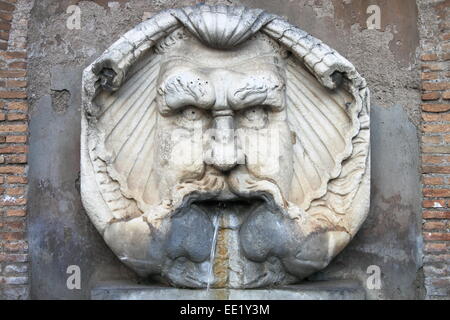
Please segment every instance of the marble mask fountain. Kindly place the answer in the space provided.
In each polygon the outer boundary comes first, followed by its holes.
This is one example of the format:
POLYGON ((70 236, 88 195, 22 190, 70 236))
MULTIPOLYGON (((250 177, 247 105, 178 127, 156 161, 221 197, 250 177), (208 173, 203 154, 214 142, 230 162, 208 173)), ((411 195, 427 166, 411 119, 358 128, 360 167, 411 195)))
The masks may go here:
POLYGON ((81 146, 81 195, 87 214, 108 245, 121 261, 141 276, 177 287, 198 288, 257 288, 295 283, 326 267, 354 236, 368 214, 370 193, 369 120, 369 92, 365 82, 353 65, 333 49, 280 17, 260 10, 242 7, 197 5, 160 12, 126 33, 84 71, 81 146))

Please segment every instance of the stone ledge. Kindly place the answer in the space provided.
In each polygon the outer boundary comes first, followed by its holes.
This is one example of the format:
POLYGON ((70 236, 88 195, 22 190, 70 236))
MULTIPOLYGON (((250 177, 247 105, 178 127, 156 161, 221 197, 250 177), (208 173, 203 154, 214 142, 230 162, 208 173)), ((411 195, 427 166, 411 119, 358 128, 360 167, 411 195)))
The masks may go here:
POLYGON ((320 281, 268 289, 250 289, 246 290, 234 289, 211 289, 209 290, 183 289, 161 286, 141 285, 128 282, 104 282, 99 284, 91 290, 91 299, 94 300, 365 300, 365 292, 363 288, 357 281, 349 280, 339 280, 337 281, 320 281))

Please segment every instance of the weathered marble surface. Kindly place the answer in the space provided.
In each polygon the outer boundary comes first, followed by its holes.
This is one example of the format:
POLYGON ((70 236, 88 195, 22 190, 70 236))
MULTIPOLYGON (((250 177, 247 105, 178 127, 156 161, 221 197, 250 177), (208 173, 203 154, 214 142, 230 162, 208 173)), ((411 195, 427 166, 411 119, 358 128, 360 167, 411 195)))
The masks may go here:
POLYGON ((307 284, 293 285, 279 288, 265 289, 222 289, 198 290, 139 285, 125 282, 107 282, 100 284, 91 290, 91 299, 96 300, 185 300, 188 298, 190 300, 365 300, 365 291, 357 282, 350 280, 341 280, 339 281, 324 281, 314 282, 307 284))
POLYGON ((367 215, 369 204, 369 94, 364 81, 348 61, 326 45, 278 17, 256 9, 220 6, 198 6, 163 11, 124 35, 84 72, 81 150, 81 195, 88 215, 107 243, 122 261, 143 276, 155 276, 175 286, 231 288, 254 288, 277 284, 293 283, 327 266, 333 257, 340 252, 356 233, 367 215))

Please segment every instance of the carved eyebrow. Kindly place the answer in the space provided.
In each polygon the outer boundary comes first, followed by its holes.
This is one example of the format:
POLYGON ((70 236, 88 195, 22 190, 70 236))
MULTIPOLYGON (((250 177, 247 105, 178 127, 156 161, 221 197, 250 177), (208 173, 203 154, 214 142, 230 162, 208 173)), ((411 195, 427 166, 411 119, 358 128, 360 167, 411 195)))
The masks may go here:
POLYGON ((160 88, 160 93, 169 94, 178 94, 183 93, 192 97, 197 100, 205 95, 205 90, 202 85, 202 83, 208 83, 208 81, 197 79, 197 81, 190 80, 184 79, 180 76, 179 76, 168 79, 160 88))
POLYGON ((258 94, 269 93, 270 91, 279 90, 285 85, 277 81, 272 81, 272 79, 268 79, 264 77, 262 78, 254 78, 247 82, 246 85, 240 88, 236 89, 233 95, 241 100, 246 99, 249 95, 258 94))
POLYGON ((249 95, 256 94, 267 93, 268 89, 269 89, 267 85, 265 84, 256 84, 248 83, 243 87, 238 89, 234 92, 234 96, 236 96, 240 99, 242 100, 246 99, 249 95))

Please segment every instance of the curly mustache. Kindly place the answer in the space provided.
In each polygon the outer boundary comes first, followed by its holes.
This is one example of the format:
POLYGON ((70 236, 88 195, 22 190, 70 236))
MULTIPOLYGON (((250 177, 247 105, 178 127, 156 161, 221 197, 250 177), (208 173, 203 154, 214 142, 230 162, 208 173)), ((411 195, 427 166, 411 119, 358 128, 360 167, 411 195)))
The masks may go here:
POLYGON ((172 191, 172 201, 173 207, 176 211, 181 207, 189 206, 193 201, 212 200, 226 200, 259 198, 267 202, 271 206, 285 209, 287 206, 287 202, 282 193, 280 188, 273 180, 262 177, 258 177, 250 172, 245 166, 241 165, 226 174, 208 165, 199 179, 192 179, 186 180, 176 185, 172 191))

